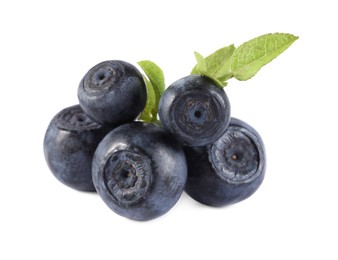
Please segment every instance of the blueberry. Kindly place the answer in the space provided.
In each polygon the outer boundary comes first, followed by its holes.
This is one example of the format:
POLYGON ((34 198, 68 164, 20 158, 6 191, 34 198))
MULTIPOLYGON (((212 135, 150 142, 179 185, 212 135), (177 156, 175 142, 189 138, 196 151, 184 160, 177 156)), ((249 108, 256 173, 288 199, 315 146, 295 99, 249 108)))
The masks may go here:
POLYGON ((98 144, 108 132, 110 128, 102 126, 94 122, 84 113, 79 105, 75 105, 64 109, 54 116, 49 125, 45 134, 43 146, 46 161, 50 169, 56 178, 64 184, 74 189, 82 191, 96 191, 93 184, 91 172, 92 158, 98 144))
POLYGON ((101 125, 108 125, 117 126, 124 123, 133 121, 143 110, 146 104, 147 94, 146 86, 142 75, 135 66, 124 61, 116 60, 109 60, 98 64, 89 70, 81 81, 78 88, 78 97, 80 105, 86 114, 101 125))
POLYGON ((242 201, 252 195, 260 186, 264 178, 266 165, 266 156, 263 142, 257 131, 246 123, 233 117, 227 130, 219 139, 209 146, 199 147, 185 147, 188 164, 188 177, 185 190, 192 198, 201 203, 212 206, 222 206, 242 201))
POLYGON ((212 80, 204 76, 196 75, 190 75, 176 81, 167 88, 160 100, 159 107, 159 117, 164 129, 170 132, 182 143, 189 146, 203 146, 214 142, 225 132, 230 120, 230 104, 226 94, 223 89, 219 88, 212 80))
POLYGON ((111 210, 124 217, 136 220, 143 221, 153 219, 162 215, 168 211, 175 205, 184 189, 187 176, 187 165, 185 155, 182 146, 164 130, 160 127, 151 123, 135 122, 119 126, 109 133, 102 141, 99 145, 94 155, 92 172, 94 184, 98 193, 111 210))

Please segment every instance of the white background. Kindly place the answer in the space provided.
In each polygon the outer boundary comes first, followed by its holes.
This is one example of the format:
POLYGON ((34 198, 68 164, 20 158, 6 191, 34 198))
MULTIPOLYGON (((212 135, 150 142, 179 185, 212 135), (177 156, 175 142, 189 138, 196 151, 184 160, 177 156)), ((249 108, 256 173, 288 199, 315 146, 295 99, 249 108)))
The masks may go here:
POLYGON ((286 0, 282 1, 255 0, 215 1, 98 1, 13 1, 0 2, 0 86, 1 90, 0 111, 1 124, 0 145, 1 170, 0 174, 0 259, 243 259, 337 259, 338 223, 337 205, 338 191, 337 149, 338 145, 337 110, 337 10, 333 0, 309 1, 286 0), (110 211, 97 195, 78 192, 60 184, 50 172, 44 160, 42 145, 45 131, 51 118, 63 108, 77 103, 77 87, 80 80, 89 68, 106 59, 121 59, 136 64, 138 60, 149 59, 157 63, 164 71, 167 85, 189 73, 194 64, 193 50, 207 55, 219 48, 233 43, 238 45, 263 33, 288 32, 300 37, 288 50, 261 70, 254 78, 244 83, 231 79, 226 90, 232 106, 232 115, 246 121, 259 131, 266 145, 268 167, 264 183, 256 193, 244 202, 226 208, 211 208, 199 204, 184 194, 175 207, 164 216, 150 222, 136 222, 121 217, 110 211))

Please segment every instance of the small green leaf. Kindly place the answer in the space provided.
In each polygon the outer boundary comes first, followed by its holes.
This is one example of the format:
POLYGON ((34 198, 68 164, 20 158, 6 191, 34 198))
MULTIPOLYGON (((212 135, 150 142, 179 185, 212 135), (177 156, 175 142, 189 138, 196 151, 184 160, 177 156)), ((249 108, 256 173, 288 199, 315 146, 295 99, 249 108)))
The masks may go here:
POLYGON ((146 104, 145 108, 140 117, 140 119, 147 122, 151 122, 158 123, 157 114, 159 101, 165 89, 165 84, 163 71, 160 68, 160 67, 153 62, 148 60, 138 62, 138 65, 142 68, 145 73, 144 79, 146 83, 148 95, 146 104))
POLYGON ((148 78, 154 87, 155 93, 157 93, 160 95, 162 95, 164 91, 165 87, 165 83, 164 76, 163 72, 160 67, 153 62, 148 60, 146 60, 138 62, 139 66, 142 68, 148 78))
POLYGON ((230 45, 222 48, 216 51, 207 57, 205 58, 208 72, 218 79, 224 79, 228 77, 228 79, 231 78, 231 68, 230 66, 231 62, 231 58, 235 50, 235 46, 234 45, 230 45))
POLYGON ((233 54, 231 61, 231 71, 234 77, 239 80, 247 80, 254 76, 262 67, 271 61, 278 56, 288 48, 292 43, 299 38, 291 34, 277 33, 272 34, 268 34, 260 36, 249 41, 244 43, 237 48, 233 54))
POLYGON ((207 69, 206 62, 203 56, 199 53, 195 51, 194 53, 195 57, 195 58, 197 62, 196 68, 197 74, 204 73, 205 73, 207 69))
POLYGON ((230 45, 222 48, 216 51, 205 58, 197 52, 195 52, 195 56, 197 64, 192 70, 191 74, 199 74, 204 75, 208 77, 214 81, 219 87, 223 87, 227 85, 226 81, 232 77, 230 66, 231 57, 235 49, 234 45, 230 45))
POLYGON ((156 98, 153 86, 148 78, 144 77, 147 89, 147 99, 145 107, 139 118, 141 120, 148 122, 152 122, 154 113, 156 108, 155 100, 156 98))

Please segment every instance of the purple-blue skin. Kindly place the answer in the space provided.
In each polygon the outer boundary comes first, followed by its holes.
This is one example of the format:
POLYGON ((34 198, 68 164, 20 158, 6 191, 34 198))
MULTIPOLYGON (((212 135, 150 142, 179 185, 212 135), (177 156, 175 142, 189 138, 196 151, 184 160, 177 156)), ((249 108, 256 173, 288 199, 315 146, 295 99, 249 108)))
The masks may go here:
POLYGON ((115 127, 124 123, 131 122, 136 119, 143 110, 145 106, 147 98, 147 92, 145 82, 142 75, 136 67, 129 63, 119 60, 109 60, 98 64, 89 70, 81 81, 78 88, 78 97, 80 105, 86 114, 95 121, 102 125, 109 125, 115 127))
POLYGON ((159 102, 159 117, 163 128, 172 134, 183 144, 189 146, 204 146, 212 143, 218 139, 225 131, 230 121, 230 104, 227 96, 223 89, 219 88, 212 80, 204 76, 198 75, 190 75, 180 79, 173 83, 166 89, 159 102))
POLYGON ((109 133, 102 141, 99 145, 94 155, 92 172, 94 184, 98 193, 111 210, 120 215, 127 218, 140 221, 150 220, 158 217, 169 211, 176 203, 183 192, 187 176, 187 165, 185 155, 182 146, 171 136, 160 127, 152 123, 134 122, 119 126, 109 133))
POLYGON ((264 178, 266 166, 266 158, 264 145, 262 140, 257 131, 243 121, 231 117, 230 124, 226 132, 215 142, 209 146, 199 147, 186 147, 185 151, 188 163, 188 178, 185 190, 193 199, 203 204, 219 207, 239 202, 251 196, 260 186, 264 178))
POLYGON ((103 138, 111 129, 110 127, 104 127, 94 122, 84 113, 79 105, 76 105, 62 110, 54 116, 49 125, 45 134, 43 146, 46 161, 51 171, 60 182, 74 189, 81 191, 96 191, 92 180, 91 169, 93 155, 99 143, 103 138))

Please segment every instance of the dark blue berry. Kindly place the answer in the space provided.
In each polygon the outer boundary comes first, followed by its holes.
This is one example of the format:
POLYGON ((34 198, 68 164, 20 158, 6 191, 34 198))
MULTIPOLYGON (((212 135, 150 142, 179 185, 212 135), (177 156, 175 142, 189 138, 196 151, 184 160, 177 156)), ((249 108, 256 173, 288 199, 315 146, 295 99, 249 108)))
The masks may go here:
POLYGON ((199 147, 186 147, 185 151, 188 163, 188 178, 185 190, 190 196, 199 202, 207 205, 216 206, 222 206, 235 203, 244 200, 253 194, 259 187, 264 179, 266 164, 265 150, 263 142, 258 132, 246 123, 233 117, 227 130, 219 139, 209 146, 199 147))
POLYGON ((116 60, 109 60, 98 64, 89 70, 81 81, 78 88, 78 97, 80 105, 86 114, 101 125, 108 125, 117 126, 127 122, 133 121, 143 110, 146 104, 147 94, 146 86, 142 75, 135 66, 124 61, 116 60))
POLYGON ((95 191, 91 174, 92 158, 97 146, 103 138, 110 130, 110 128, 102 126, 94 122, 84 113, 79 105, 75 105, 64 109, 57 114, 51 121, 45 134, 43 147, 46 161, 50 169, 56 178, 64 184, 74 189, 82 191, 95 191))
POLYGON ((171 209, 178 200, 183 191, 187 176, 187 167, 185 155, 182 147, 166 132, 160 127, 150 123, 134 122, 117 127, 106 136, 99 145, 95 153, 93 161, 93 181, 98 193, 106 204, 116 213, 127 218, 143 221, 153 219, 162 215, 171 209))
POLYGON ((223 89, 219 88, 212 80, 206 77, 198 75, 189 75, 171 84, 165 91, 160 100, 159 107, 159 116, 164 129, 170 132, 182 143, 189 146, 203 146, 214 142, 225 132, 230 120, 230 104, 226 94, 223 89))

